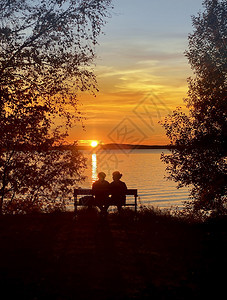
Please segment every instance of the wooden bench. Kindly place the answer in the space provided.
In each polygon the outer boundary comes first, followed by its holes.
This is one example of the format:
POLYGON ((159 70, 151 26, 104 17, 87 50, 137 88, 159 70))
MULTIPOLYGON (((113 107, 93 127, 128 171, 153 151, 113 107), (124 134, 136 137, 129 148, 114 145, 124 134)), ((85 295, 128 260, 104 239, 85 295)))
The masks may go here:
MULTIPOLYGON (((80 206, 84 206, 84 204, 83 204, 78 201, 78 197, 79 195, 88 196, 94 195, 92 189, 84 189, 80 188, 78 189, 74 189, 74 209, 75 215, 77 212, 77 207, 80 206)), ((128 189, 126 195, 126 196, 130 195, 134 196, 134 201, 127 202, 127 197, 126 199, 126 203, 122 206, 131 206, 135 207, 135 211, 137 211, 137 199, 138 195, 137 193, 137 189, 128 189)), ((112 205, 111 205, 109 206, 114 206, 112 205)))

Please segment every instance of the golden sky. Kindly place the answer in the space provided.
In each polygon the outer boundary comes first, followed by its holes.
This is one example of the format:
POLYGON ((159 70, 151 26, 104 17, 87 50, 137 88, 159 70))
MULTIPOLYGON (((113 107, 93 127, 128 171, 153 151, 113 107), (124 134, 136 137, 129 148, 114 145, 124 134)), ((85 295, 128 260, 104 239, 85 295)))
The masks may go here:
POLYGON ((94 70, 97 76, 99 91, 96 97, 87 94, 80 97, 81 105, 80 109, 86 118, 84 122, 85 130, 83 130, 79 124, 71 130, 69 140, 98 140, 104 143, 118 142, 122 143, 154 145, 158 144, 163 145, 168 143, 165 133, 159 122, 178 106, 184 106, 183 100, 187 95, 187 78, 193 74, 184 53, 187 48, 187 35, 193 31, 191 19, 191 15, 196 15, 202 8, 202 0, 113 0, 115 6, 113 15, 104 29, 105 35, 101 35, 97 53, 96 63, 94 70))

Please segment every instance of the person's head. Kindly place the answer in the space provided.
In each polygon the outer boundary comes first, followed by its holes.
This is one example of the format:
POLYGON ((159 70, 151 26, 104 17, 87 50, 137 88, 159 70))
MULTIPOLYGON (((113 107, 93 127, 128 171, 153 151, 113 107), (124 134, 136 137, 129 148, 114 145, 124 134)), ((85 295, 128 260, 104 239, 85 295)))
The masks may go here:
POLYGON ((119 171, 116 171, 112 173, 112 176, 114 181, 119 180, 121 180, 119 179, 123 176, 122 175, 119 171))
POLYGON ((106 175, 104 172, 99 172, 98 174, 98 178, 102 181, 105 179, 106 175))

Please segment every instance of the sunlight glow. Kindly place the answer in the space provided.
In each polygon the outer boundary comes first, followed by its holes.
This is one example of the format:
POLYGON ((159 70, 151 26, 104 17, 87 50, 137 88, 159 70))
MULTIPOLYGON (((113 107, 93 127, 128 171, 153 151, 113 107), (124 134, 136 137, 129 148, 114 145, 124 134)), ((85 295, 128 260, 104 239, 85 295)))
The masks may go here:
POLYGON ((99 142, 98 144, 98 141, 93 140, 92 142, 91 140, 90 146, 94 148, 98 146, 99 142))

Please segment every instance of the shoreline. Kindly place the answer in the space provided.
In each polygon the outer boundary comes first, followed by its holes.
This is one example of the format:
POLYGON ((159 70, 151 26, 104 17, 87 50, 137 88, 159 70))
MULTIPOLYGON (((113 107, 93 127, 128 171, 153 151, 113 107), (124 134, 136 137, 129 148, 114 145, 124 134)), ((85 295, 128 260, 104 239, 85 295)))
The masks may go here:
POLYGON ((169 145, 140 145, 122 144, 118 144, 112 143, 114 144, 100 144, 96 147, 92 148, 91 146, 77 146, 75 147, 79 150, 95 150, 93 151, 100 150, 125 150, 129 149, 133 150, 140 149, 172 149, 173 147, 169 145))

